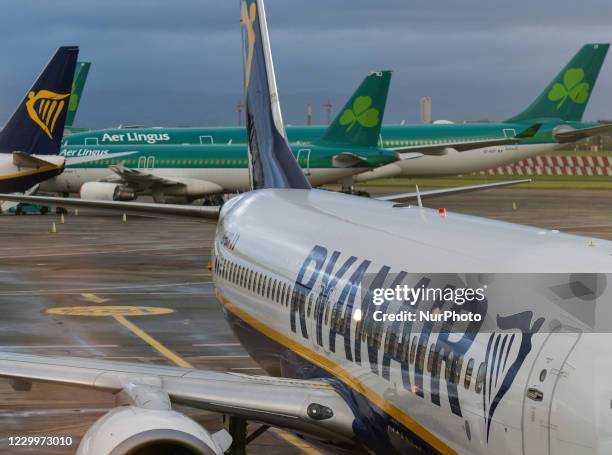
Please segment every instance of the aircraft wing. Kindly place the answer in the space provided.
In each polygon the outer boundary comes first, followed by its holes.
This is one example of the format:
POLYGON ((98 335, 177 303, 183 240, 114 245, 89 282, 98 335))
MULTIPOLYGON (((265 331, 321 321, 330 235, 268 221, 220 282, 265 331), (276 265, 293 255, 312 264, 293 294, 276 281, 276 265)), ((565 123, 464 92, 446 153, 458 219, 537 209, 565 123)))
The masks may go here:
MULTIPOLYGON (((383 201, 402 202, 422 198, 427 198, 444 196, 453 194, 457 194, 490 189, 513 185, 530 182, 532 179, 524 179, 520 180, 516 180, 497 182, 487 184, 475 185, 460 187, 445 188, 430 190, 396 194, 375 198, 383 201)), ((403 206, 403 204, 398 204, 395 206, 403 206)))
POLYGON ((603 124, 605 125, 587 128, 576 129, 569 127, 564 127, 556 128, 553 132, 553 138, 559 143, 566 143, 573 142, 590 137, 599 135, 612 133, 612 124, 603 124))
POLYGON ((351 442, 353 437, 352 427, 355 417, 349 406, 331 384, 321 381, 305 381, 173 367, 68 357, 57 357, 35 356, 0 352, 0 377, 8 378, 16 390, 29 390, 32 382, 40 382, 79 386, 128 396, 131 405, 145 407, 152 388, 175 403, 258 421, 275 426, 306 433, 319 437, 351 442))
POLYGON ((171 204, 111 201, 95 200, 87 200, 75 198, 50 197, 42 196, 30 196, 18 194, 0 194, 0 200, 64 207, 85 208, 107 210, 143 215, 158 215, 181 216, 196 218, 202 218, 214 220, 218 218, 220 207, 216 206, 203 206, 171 204))
POLYGON ((453 149, 462 152, 477 149, 503 145, 511 145, 519 143, 520 141, 534 136, 540 128, 542 124, 534 124, 516 135, 512 137, 467 141, 452 141, 435 144, 428 144, 409 146, 396 147, 391 149, 400 154, 401 159, 414 158, 413 153, 417 152, 424 155, 443 155, 447 154, 448 150, 453 149))
POLYGON ((116 174, 117 178, 107 178, 100 181, 115 183, 121 182, 126 184, 137 191, 142 191, 154 186, 161 187, 185 186, 183 183, 167 178, 159 176, 143 171, 126 167, 122 164, 110 166, 111 171, 116 174))

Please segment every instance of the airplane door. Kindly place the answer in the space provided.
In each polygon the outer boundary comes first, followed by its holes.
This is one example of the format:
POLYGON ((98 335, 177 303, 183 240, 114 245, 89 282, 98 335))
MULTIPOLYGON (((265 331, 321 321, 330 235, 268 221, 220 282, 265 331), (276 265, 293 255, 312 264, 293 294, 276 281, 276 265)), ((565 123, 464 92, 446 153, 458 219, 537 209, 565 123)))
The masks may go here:
MULTIPOLYGON (((503 133, 505 138, 512 138, 516 136, 516 130, 512 128, 507 128, 509 129, 503 129, 503 133)), ((514 150, 518 149, 518 147, 515 143, 514 145, 506 145, 506 150, 514 150)))
POLYGON ((138 169, 146 169, 146 161, 147 161, 146 157, 141 156, 138 160, 138 169))
POLYGON ((155 165, 155 157, 153 156, 149 156, 146 160, 146 168, 149 169, 154 169, 155 165))
POLYGON ((549 334, 536 358, 529 376, 523 400, 523 448, 524 455, 542 455, 550 453, 550 432, 555 430, 550 424, 553 396, 556 388, 557 382, 563 380, 565 374, 563 368, 566 360, 580 336, 578 332, 564 331, 562 328, 549 334))
POLYGON ((206 136, 199 136, 199 140, 201 145, 210 145, 214 144, 214 142, 213 137, 209 135, 204 135, 206 136))
POLYGON ((310 159, 311 149, 299 149, 298 152, 297 156, 297 160, 300 166, 304 171, 305 175, 307 175, 307 176, 311 174, 310 169, 310 159))

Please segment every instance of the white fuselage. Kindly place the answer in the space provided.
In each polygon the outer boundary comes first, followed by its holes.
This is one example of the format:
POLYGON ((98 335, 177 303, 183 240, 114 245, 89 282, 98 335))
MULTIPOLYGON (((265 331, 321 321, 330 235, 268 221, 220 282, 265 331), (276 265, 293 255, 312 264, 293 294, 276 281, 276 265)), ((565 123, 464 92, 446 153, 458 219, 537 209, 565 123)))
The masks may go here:
MULTIPOLYGON (((612 383, 611 334, 582 333, 597 330, 555 305, 545 292, 578 278, 570 273, 603 273, 612 271, 612 243, 452 213, 445 217, 430 209, 394 208, 394 204, 314 190, 258 190, 233 199, 224 206, 215 236, 213 274, 218 296, 238 336, 254 358, 272 374, 308 378, 330 375, 365 400, 356 401, 368 427, 372 411, 383 416, 383 434, 392 435, 384 442, 399 452, 409 449, 411 439, 444 453, 507 454, 575 453, 604 454, 612 451, 612 383), (478 279, 488 283, 486 318, 489 328, 478 327, 474 339, 463 345, 463 331, 445 336, 446 345, 464 346, 454 367, 450 356, 437 362, 438 373, 431 369, 431 350, 442 341, 441 323, 425 329, 426 323, 400 324, 371 322, 369 331, 356 315, 371 317, 365 302, 350 293, 368 274, 377 275, 385 270, 394 275, 406 270, 412 283, 427 277, 440 285, 478 279), (543 400, 526 398, 530 389, 543 392, 543 400), (240 331, 256 333, 260 340, 241 338, 240 331), (481 273, 500 274, 499 281, 481 273), (271 345, 280 350, 276 357, 270 350, 271 345), (500 320, 515 321, 507 327, 500 320), (513 327, 520 319, 525 327, 513 327), (524 329, 534 328, 534 336, 524 329)), ((603 294, 596 316, 610 319, 610 291, 603 294)))
POLYGON ((22 164, 17 164, 13 154, 4 153, 0 155, 0 190, 5 193, 14 192, 23 192, 44 180, 56 175, 60 173, 64 166, 64 158, 56 155, 31 155, 34 161, 22 164))
POLYGON ((531 144, 489 147, 460 152, 450 149, 446 155, 432 156, 425 155, 396 162, 356 175, 354 181, 366 181, 381 178, 412 177, 441 176, 467 174, 503 166, 556 149, 559 144, 548 143, 546 144, 531 144))
MULTIPOLYGON (((249 176, 247 168, 202 168, 193 167, 189 168, 172 168, 138 169, 138 170, 171 180, 184 178, 200 180, 213 183, 221 187, 227 192, 238 192, 247 191, 249 187, 249 176)), ((83 183, 99 181, 105 179, 118 179, 117 175, 107 168, 94 167, 90 168, 72 168, 68 166, 61 175, 46 181, 41 185, 41 191, 64 193, 78 193, 83 183)), ((332 183, 360 172, 364 168, 352 168, 310 168, 306 173, 312 185, 317 186, 332 183)), ((140 194, 147 194, 146 191, 140 194)))

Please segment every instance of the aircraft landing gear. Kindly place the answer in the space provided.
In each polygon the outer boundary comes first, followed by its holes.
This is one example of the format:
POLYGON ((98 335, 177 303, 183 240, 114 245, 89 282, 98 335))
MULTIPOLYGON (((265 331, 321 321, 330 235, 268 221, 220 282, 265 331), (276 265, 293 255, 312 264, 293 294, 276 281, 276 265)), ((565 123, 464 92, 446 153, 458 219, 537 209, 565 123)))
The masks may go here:
POLYGON ((232 444, 226 453, 228 455, 246 455, 246 446, 270 428, 270 425, 261 425, 259 428, 249 435, 247 435, 247 420, 243 418, 231 416, 224 416, 224 420, 227 419, 227 423, 228 431, 232 438, 232 444))
POLYGON ((352 177, 348 177, 340 181, 342 187, 341 192, 347 194, 365 197, 370 197, 370 194, 367 192, 355 189, 353 179, 352 177))
POLYGON ((225 203, 224 198, 222 194, 213 194, 205 196, 204 201, 202 205, 205 206, 221 206, 225 203))

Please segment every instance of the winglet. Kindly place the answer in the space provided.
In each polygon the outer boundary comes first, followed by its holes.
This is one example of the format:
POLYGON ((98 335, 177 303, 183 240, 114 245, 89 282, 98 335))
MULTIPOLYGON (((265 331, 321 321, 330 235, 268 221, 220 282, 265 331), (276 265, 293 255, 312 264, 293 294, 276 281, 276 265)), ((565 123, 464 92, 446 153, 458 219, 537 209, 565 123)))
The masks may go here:
POLYGON ((280 188, 310 189, 311 187, 302 170, 292 154, 285 133, 275 77, 263 0, 242 0, 241 5, 241 22, 243 29, 244 86, 246 102, 246 119, 249 154, 249 164, 251 189, 280 188))
POLYGON ((517 139, 526 139, 534 137, 537 133, 541 127, 543 125, 540 123, 535 123, 529 127, 519 133, 514 137, 517 139))

